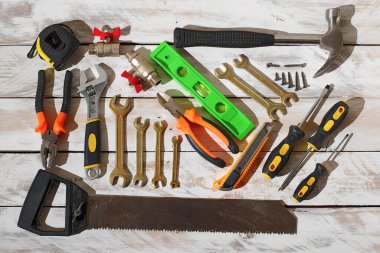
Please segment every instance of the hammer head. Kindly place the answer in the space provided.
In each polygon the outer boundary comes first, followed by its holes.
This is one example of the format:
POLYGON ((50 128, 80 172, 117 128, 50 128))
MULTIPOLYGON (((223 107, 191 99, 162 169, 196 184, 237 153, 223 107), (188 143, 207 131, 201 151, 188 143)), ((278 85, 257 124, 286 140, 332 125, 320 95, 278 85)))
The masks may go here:
POLYGON ((343 46, 343 36, 339 26, 341 15, 340 8, 332 8, 326 10, 326 18, 328 22, 328 31, 321 37, 320 42, 320 47, 330 52, 329 56, 327 60, 323 66, 315 73, 314 78, 318 77, 326 73, 328 69, 337 58, 338 58, 343 46))

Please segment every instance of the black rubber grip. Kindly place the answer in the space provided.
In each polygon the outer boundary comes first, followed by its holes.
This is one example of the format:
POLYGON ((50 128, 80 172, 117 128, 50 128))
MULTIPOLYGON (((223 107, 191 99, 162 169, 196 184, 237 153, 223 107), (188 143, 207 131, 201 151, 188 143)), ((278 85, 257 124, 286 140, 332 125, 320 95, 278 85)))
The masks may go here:
MULTIPOLYGON (((100 121, 101 120, 97 119, 86 123, 85 144, 85 149, 84 166, 88 168, 90 168, 87 166, 91 166, 96 164, 100 164, 101 147, 100 122, 100 121)), ((93 167, 97 167, 99 166, 95 166, 93 167)))
POLYGON ((321 148, 323 143, 326 138, 332 134, 332 132, 336 130, 341 124, 347 115, 349 110, 348 106, 344 101, 339 101, 331 107, 329 111, 325 115, 322 120, 316 133, 307 140, 308 144, 314 148, 312 149, 318 150, 321 148))
POLYGON ((297 141, 303 138, 305 134, 298 126, 290 125, 288 135, 276 146, 270 154, 266 161, 262 170, 262 173, 266 175, 271 179, 278 175, 278 174, 285 166, 289 160, 291 154, 297 141), (277 163, 276 161, 281 161, 277 163))
POLYGON ((301 202, 307 198, 311 193, 314 189, 319 179, 327 170, 323 164, 317 162, 315 170, 302 181, 301 182, 297 187, 293 195, 293 197, 296 201, 301 202))
POLYGON ((19 227, 42 236, 67 236, 77 234, 86 229, 87 225, 87 209, 88 193, 72 182, 44 170, 39 170, 28 192, 20 213, 17 225, 19 227), (39 221, 39 217, 44 204, 45 200, 49 193, 49 189, 52 187, 53 183, 63 183, 66 187, 65 222, 65 227, 61 230, 48 226, 40 226, 40 224, 44 224, 44 222, 39 221), (73 216, 75 212, 81 205, 81 215, 74 218, 73 216))
POLYGON ((189 47, 201 46, 214 47, 237 48, 248 48, 270 46, 274 45, 274 34, 268 34, 262 33, 243 31, 232 31, 234 30, 226 31, 203 31, 187 29, 179 28, 175 28, 174 33, 174 46, 178 48, 189 47))
POLYGON ((221 132, 221 134, 225 136, 225 137, 228 141, 229 142, 228 145, 229 150, 234 154, 237 154, 239 152, 239 148, 237 144, 234 141, 231 136, 224 128, 209 120, 205 118, 202 119, 207 122, 213 126, 221 132))
POLYGON ((196 144, 194 140, 190 136, 186 134, 187 135, 185 135, 191 145, 195 150, 196 152, 202 156, 202 157, 216 166, 222 168, 224 168, 226 164, 223 160, 217 157, 215 158, 211 157, 196 144))
POLYGON ((63 95, 63 100, 60 112, 65 112, 67 115, 68 113, 70 108, 71 102, 71 97, 72 83, 73 75, 71 71, 66 71, 64 82, 63 95))
POLYGON ((46 79, 44 70, 40 70, 38 73, 38 81, 36 93, 35 104, 35 109, 36 113, 44 111, 43 110, 43 100, 44 96, 46 79))

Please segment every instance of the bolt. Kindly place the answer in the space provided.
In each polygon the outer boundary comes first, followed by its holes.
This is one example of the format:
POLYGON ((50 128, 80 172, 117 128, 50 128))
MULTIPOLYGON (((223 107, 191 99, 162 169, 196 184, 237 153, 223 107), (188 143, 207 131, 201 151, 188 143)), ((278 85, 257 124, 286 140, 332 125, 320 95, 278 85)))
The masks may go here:
POLYGON ((294 83, 293 82, 291 72, 288 72, 288 81, 289 85, 288 88, 292 88, 295 87, 294 83))
POLYGON ((296 81, 296 89, 294 90, 298 91, 302 89, 301 85, 300 84, 299 74, 297 71, 296 74, 295 81, 296 79, 295 83, 296 81))
POLYGON ((281 78, 278 72, 276 72, 275 75, 275 79, 273 80, 277 81, 281 80, 281 78))
POLYGON ((269 68, 270 67, 280 67, 280 65, 279 64, 267 63, 267 67, 269 68))
POLYGON ((301 63, 303 64, 289 64, 283 66, 285 67, 304 67, 308 64, 304 63, 301 63))
POLYGON ((281 85, 285 85, 288 84, 287 79, 286 81, 286 76, 284 72, 282 72, 282 81, 281 85))
POLYGON ((306 88, 310 86, 307 81, 306 76, 304 72, 301 72, 301 74, 303 82, 303 88, 306 88))

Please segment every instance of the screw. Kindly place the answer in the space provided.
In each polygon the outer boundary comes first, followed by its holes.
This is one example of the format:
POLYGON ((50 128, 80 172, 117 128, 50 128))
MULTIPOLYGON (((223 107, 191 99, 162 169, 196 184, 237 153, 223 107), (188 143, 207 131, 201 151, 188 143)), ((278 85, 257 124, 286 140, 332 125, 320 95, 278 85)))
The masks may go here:
POLYGON ((302 89, 301 85, 300 84, 299 74, 297 71, 296 74, 295 81, 296 79, 295 83, 296 81, 296 89, 294 90, 298 91, 302 89))
POLYGON ((288 88, 292 88, 295 87, 295 86, 292 79, 291 72, 288 72, 288 81, 289 85, 288 88))
POLYGON ((304 67, 308 64, 304 63, 301 63, 303 64, 289 64, 283 66, 285 67, 304 67))
POLYGON ((306 88, 310 86, 307 81, 306 76, 304 72, 301 72, 301 74, 303 82, 303 88, 306 88))
POLYGON ((267 63, 267 67, 269 68, 270 67, 280 67, 280 65, 279 64, 267 63))
POLYGON ((277 81, 281 80, 281 78, 278 72, 276 72, 275 75, 275 79, 273 80, 277 81))
POLYGON ((287 79, 286 81, 286 76, 284 72, 282 72, 282 81, 281 85, 285 85, 288 84, 287 79))

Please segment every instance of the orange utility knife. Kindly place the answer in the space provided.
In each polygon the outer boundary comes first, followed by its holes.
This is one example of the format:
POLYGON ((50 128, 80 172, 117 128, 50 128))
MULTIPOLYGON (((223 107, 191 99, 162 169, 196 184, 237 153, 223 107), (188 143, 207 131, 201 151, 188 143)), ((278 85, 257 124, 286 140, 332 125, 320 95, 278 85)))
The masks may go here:
POLYGON ((183 132, 190 143, 195 150, 204 158, 208 161, 217 166, 222 168, 226 165, 224 161, 211 152, 206 147, 195 134, 191 128, 191 123, 199 125, 209 130, 219 137, 223 142, 227 145, 231 152, 235 154, 239 152, 239 148, 230 135, 223 128, 208 120, 202 117, 196 113, 195 109, 189 109, 185 110, 176 103, 173 98, 165 93, 159 92, 157 94, 157 98, 160 104, 170 112, 177 120, 177 128, 183 132))
POLYGON ((234 163, 226 174, 222 178, 218 179, 213 182, 213 187, 218 190, 227 191, 241 187, 248 181, 246 177, 253 174, 252 170, 254 169, 253 165, 258 155, 267 142, 269 137, 269 134, 273 126, 269 123, 265 123, 255 136, 250 141, 247 146, 239 157, 234 163))

